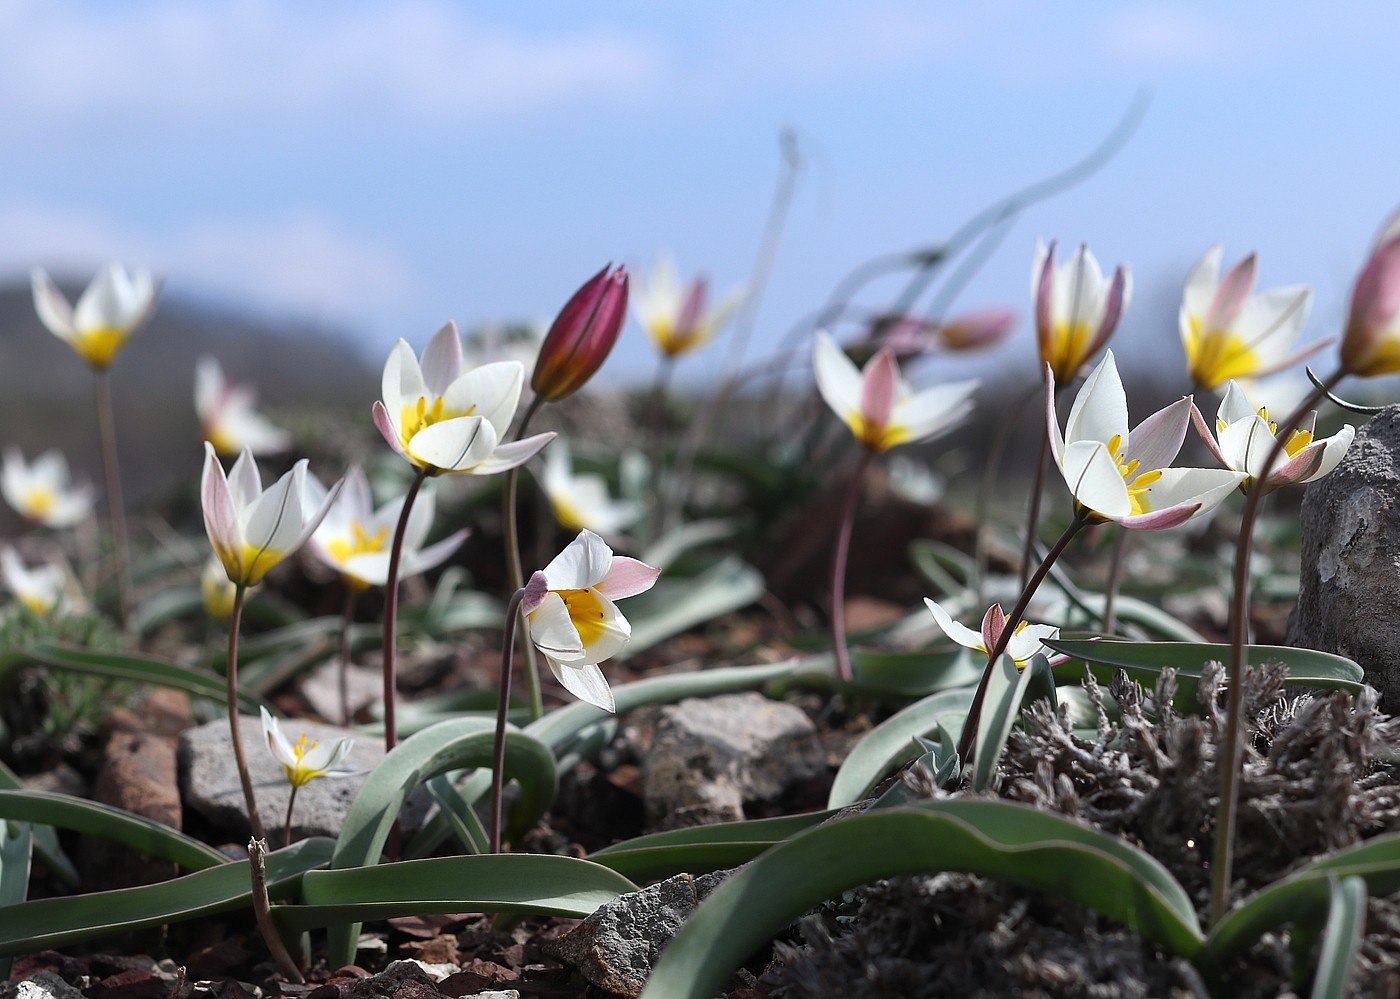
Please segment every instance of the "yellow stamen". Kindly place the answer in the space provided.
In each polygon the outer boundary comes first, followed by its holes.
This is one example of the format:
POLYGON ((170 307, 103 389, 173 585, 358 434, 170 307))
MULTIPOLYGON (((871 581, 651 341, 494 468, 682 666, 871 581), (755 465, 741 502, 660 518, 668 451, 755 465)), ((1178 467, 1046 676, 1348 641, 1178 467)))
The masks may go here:
POLYGON ((325 546, 338 563, 344 564, 352 555, 378 552, 383 550, 388 540, 389 530, 386 525, 371 535, 366 532, 364 527, 358 520, 352 523, 350 536, 336 537, 325 546))
POLYGON ((1241 337, 1228 330, 1202 331, 1199 318, 1192 316, 1191 328, 1185 344, 1188 370, 1195 382, 1203 388, 1213 389, 1233 378, 1245 377, 1254 373, 1259 365, 1258 357, 1249 344, 1241 337))
POLYGON ((1139 459, 1128 460, 1125 451, 1120 451, 1122 440, 1121 435, 1113 435, 1107 444, 1108 450, 1112 454, 1120 472, 1126 483, 1131 505, 1130 515, 1138 515, 1151 511, 1145 497, 1151 492, 1151 485, 1159 480, 1162 476, 1161 470, 1150 470, 1137 474, 1141 463, 1139 459))
POLYGON ((1305 430, 1295 430, 1290 437, 1285 445, 1285 451, 1290 459, 1295 457, 1313 442, 1314 436, 1312 432, 1305 430))
POLYGON ((129 330, 112 327, 99 327, 79 332, 71 343, 77 353, 94 368, 103 369, 109 367, 118 351, 123 345, 130 334, 129 330))
POLYGON ((52 510, 57 500, 57 494, 55 490, 47 486, 36 485, 30 487, 23 496, 24 514, 32 519, 41 520, 52 510))
POLYGON ((602 598, 592 587, 581 589, 567 589, 556 591, 565 604, 571 621, 578 633, 582 643, 586 649, 597 641, 606 631, 606 614, 602 598))

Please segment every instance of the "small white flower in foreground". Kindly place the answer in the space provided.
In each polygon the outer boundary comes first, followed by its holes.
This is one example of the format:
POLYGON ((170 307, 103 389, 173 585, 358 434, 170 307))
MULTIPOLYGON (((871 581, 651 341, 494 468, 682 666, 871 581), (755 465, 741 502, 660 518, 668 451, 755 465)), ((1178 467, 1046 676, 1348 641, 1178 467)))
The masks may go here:
POLYGON ((148 320, 155 308, 157 287, 149 272, 141 268, 129 274, 121 264, 112 263, 96 276, 79 298, 76 307, 72 307, 43 269, 37 267, 30 273, 35 308, 42 323, 54 334, 66 342, 95 369, 104 369, 110 366, 116 354, 135 330, 148 320))
POLYGON ((557 436, 551 432, 508 443, 501 443, 514 419, 524 380, 524 367, 516 361, 493 362, 464 372, 462 346, 454 323, 448 323, 431 338, 420 359, 404 339, 392 349, 382 375, 382 400, 373 405, 374 422, 391 447, 417 467, 433 473, 493 474, 521 465, 557 436))
MULTIPOLYGON (((925 604, 944 633, 956 643, 989 656, 999 641, 1006 625, 1006 618, 1000 604, 993 604, 984 615, 981 632, 974 631, 957 622, 934 600, 925 597, 925 604)), ((1060 628, 1048 625, 1031 625, 1021 620, 1009 640, 1005 654, 1010 655, 1018 668, 1022 668, 1035 654, 1041 654, 1052 660, 1065 658, 1056 656, 1042 644, 1044 640, 1058 638, 1060 628)))
POLYGON ((288 450, 292 442, 290 433, 274 425, 255 409, 256 393, 250 386, 229 384, 226 380, 221 367, 213 357, 205 356, 198 360, 195 373, 194 403, 203 438, 213 444, 220 455, 236 455, 247 447, 255 456, 288 450))
POLYGON ((861 371, 825 331, 817 331, 813 360, 818 389, 829 407, 844 421, 861 445, 873 452, 882 452, 901 444, 925 440, 949 429, 966 416, 972 408, 971 396, 979 384, 977 380, 935 386, 915 392, 900 374, 893 353, 889 348, 881 348, 861 371))
MULTIPOLYGON (((1226 467, 1248 475, 1239 486, 1246 491, 1264 474, 1264 465, 1277 440, 1278 425, 1270 420, 1267 408, 1253 406, 1236 383, 1231 380, 1218 410, 1214 436, 1207 430, 1199 413, 1195 414, 1198 429, 1216 458, 1226 467)), ((1312 412, 1289 436, 1278 462, 1264 481, 1265 492, 1272 491, 1284 485, 1310 482, 1331 472, 1344 456, 1354 437, 1354 427, 1348 424, 1330 438, 1314 439, 1316 412, 1312 412)))
POLYGON ((338 738, 323 745, 318 741, 309 741, 305 734, 295 743, 291 743, 282 732, 278 721, 264 708, 260 710, 265 739, 271 753, 282 766, 292 787, 298 789, 319 776, 338 777, 354 775, 358 771, 338 766, 353 749, 354 739, 338 738))
POLYGON ((201 496, 206 532, 230 582, 248 587, 261 581, 267 571, 302 545, 318 525, 341 488, 339 481, 315 508, 306 502, 307 459, 301 459, 270 488, 263 490, 257 464, 246 448, 226 476, 212 445, 206 441, 201 496))
MULTIPOLYGON (((360 466, 354 466, 347 474, 340 494, 310 538, 309 547, 315 556, 342 575, 348 585, 360 589, 387 584, 391 544, 405 497, 399 496, 375 510, 368 480, 360 466)), ((464 528, 428 547, 423 546, 434 520, 436 494, 425 486, 410 512, 400 555, 399 576, 401 580, 436 567, 452 555, 470 532, 464 528)), ((315 477, 308 475, 305 482, 310 506, 318 504, 326 490, 315 477)))
POLYGON ((615 556, 600 536, 585 530, 541 571, 536 571, 528 582, 521 605, 531 639, 563 686, 578 698, 610 712, 614 710, 613 695, 598 665, 620 651, 630 639, 630 626, 613 601, 643 592, 653 586, 661 571, 634 558, 615 556))
POLYGON ((1246 476, 1242 473, 1217 469, 1167 468, 1181 449, 1194 405, 1188 396, 1148 417, 1129 435, 1127 401, 1111 349, 1088 377, 1075 400, 1062 435, 1054 409, 1054 374, 1047 369, 1046 408, 1052 454, 1074 497, 1078 514, 1093 523, 1113 521, 1132 529, 1158 530, 1173 527, 1213 510, 1246 476))
POLYGON ((49 564, 30 569, 23 562, 13 547, 7 545, 0 549, 0 577, 10 591, 23 605, 36 614, 42 615, 52 612, 64 602, 67 577, 61 566, 49 564))
POLYGON ((1233 378, 1263 376, 1280 370, 1327 346, 1331 341, 1318 342, 1299 352, 1292 352, 1292 346, 1308 317, 1312 294, 1307 286, 1293 286, 1252 293, 1257 267, 1256 255, 1252 253, 1234 265, 1222 278, 1219 274, 1223 249, 1217 243, 1196 263, 1187 280, 1179 312, 1179 328, 1187 358, 1188 370, 1196 386, 1213 389, 1233 378))
POLYGON ((74 486, 71 482, 68 464, 62 454, 55 450, 45 451, 29 465, 17 448, 6 449, 0 480, 0 490, 9 504, 28 521, 57 529, 73 526, 91 515, 93 502, 93 489, 89 486, 74 486))
POLYGON ((634 501, 614 500, 609 493, 606 481, 601 474, 573 473, 570 453, 566 442, 560 439, 545 453, 539 482, 550 502, 556 521, 566 530, 590 530, 601 535, 613 535, 623 531, 637 521, 643 512, 640 504, 634 501))

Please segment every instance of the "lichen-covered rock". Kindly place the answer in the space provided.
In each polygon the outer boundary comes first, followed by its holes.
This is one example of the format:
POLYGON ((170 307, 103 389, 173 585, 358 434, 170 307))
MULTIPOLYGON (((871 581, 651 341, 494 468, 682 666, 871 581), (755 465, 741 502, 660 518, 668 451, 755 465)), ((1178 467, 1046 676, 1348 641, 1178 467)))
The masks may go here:
POLYGON ((1348 656, 1364 668, 1366 681, 1381 692, 1380 708, 1388 713, 1400 713, 1400 406, 1389 406, 1361 428, 1345 457, 1331 474, 1308 485, 1303 499, 1300 597, 1288 625, 1287 644, 1348 656))

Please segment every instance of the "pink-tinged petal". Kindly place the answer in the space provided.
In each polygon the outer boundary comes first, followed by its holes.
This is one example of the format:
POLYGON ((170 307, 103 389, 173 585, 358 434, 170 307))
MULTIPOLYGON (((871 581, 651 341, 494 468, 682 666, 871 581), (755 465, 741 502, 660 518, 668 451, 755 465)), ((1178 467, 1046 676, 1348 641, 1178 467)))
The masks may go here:
POLYGON ((1092 441, 1106 444, 1115 436, 1125 444, 1128 438, 1128 412, 1125 392, 1117 370, 1113 353, 1110 349, 1090 374, 1075 398, 1066 425, 1064 439, 1069 447, 1080 441, 1092 441))
POLYGON ((611 713, 615 712, 615 704, 612 693, 599 667, 593 663, 574 666, 554 660, 547 656, 552 671, 563 687, 579 699, 611 713))
POLYGON ((514 419, 524 381, 524 367, 517 361, 499 361, 478 366, 459 376, 443 393, 444 406, 450 413, 467 414, 482 417, 492 425, 499 440, 506 436, 514 419))
POLYGON ((599 609, 602 615, 600 624, 596 622, 584 644, 586 662, 600 663, 610 659, 624 648, 630 640, 630 624, 611 600, 600 594, 596 587, 591 587, 592 591, 597 598, 599 609))
POLYGON ((1188 340, 1190 332, 1190 319, 1194 318, 1200 325, 1203 331, 1207 329, 1205 317, 1215 297, 1219 281, 1219 273, 1223 251, 1221 244, 1216 243, 1197 261, 1188 275, 1184 289, 1179 317, 1183 340, 1188 340))
POLYGON ((1049 363, 1053 358, 1054 350, 1053 338, 1055 267, 1055 246, 1053 242, 1047 247, 1037 238, 1033 262, 1031 288, 1035 312, 1035 321, 1040 357, 1049 363))
POLYGON ((1400 236, 1395 236, 1378 246, 1366 263, 1354 286, 1347 322, 1340 349, 1343 368, 1354 373, 1365 374, 1369 372, 1385 333, 1400 310, 1400 236))
POLYGON ((1085 356, 1086 360, 1094 355, 1106 342, 1112 336, 1129 304, 1132 291, 1131 272, 1127 265, 1120 265, 1115 271, 1103 309, 1102 318, 1092 342, 1085 356))
POLYGON ((1320 443, 1305 447, 1295 456, 1276 468, 1266 481, 1266 485, 1269 491, 1288 485, 1309 481, 1319 476, 1325 456, 1325 447, 1320 443))
POLYGON ((548 582, 543 571, 536 570, 525 585, 520 610, 521 614, 530 614, 543 602, 549 591, 548 582))
POLYGON ((261 475, 250 449, 244 448, 228 472, 228 483, 235 512, 241 518, 245 518, 247 509, 255 502, 262 493, 261 475))
POLYGON ((556 432, 550 431, 506 444, 498 445, 490 456, 470 470, 475 474, 496 474, 519 466, 530 460, 557 436, 556 432))
POLYGON ((893 352, 888 348, 881 348, 870 361, 862 373, 861 388, 860 413, 867 432, 876 436, 889 422, 894 405, 900 376, 893 352))
POLYGON ((1056 387, 1052 366, 1047 362, 1044 366, 1045 390, 1045 416, 1047 431, 1052 455, 1057 465, 1061 465, 1065 442, 1058 421, 1058 415, 1056 411, 1056 387))
POLYGON ((375 426, 392 449, 409 461, 414 461, 401 444, 399 431, 384 404, 379 401, 374 401, 372 408, 372 416, 375 426))
POLYGON ((1191 416, 1192 422, 1198 434, 1213 456, 1222 466, 1231 467, 1230 462, 1217 443, 1215 435, 1207 425, 1203 416, 1193 402, 1191 408, 1191 416))
POLYGON ((647 564, 637 559, 623 556, 614 556, 606 575, 594 588, 612 600, 623 599, 649 590, 655 584, 662 570, 647 564))
POLYGON ((263 705, 259 707, 263 732, 266 743, 274 758, 284 766, 297 766, 297 758, 293 747, 281 729, 280 724, 268 711, 263 705))
POLYGON ((543 571, 550 590, 581 589, 596 586, 608 577, 613 560, 613 552, 603 539, 591 531, 583 530, 546 567, 543 571))
POLYGON ((449 472, 470 472, 490 456, 496 447, 497 436, 490 423, 477 416, 466 416, 433 424, 417 432, 408 443, 407 449, 411 460, 417 465, 449 472))
POLYGON ((925 598, 924 601, 933 618, 945 635, 956 643, 964 647, 986 653, 988 649, 981 634, 966 627, 953 619, 941 605, 929 598, 925 598))
POLYGON ((1228 270, 1216 287, 1212 300, 1204 316, 1204 329, 1209 330, 1224 330, 1232 327, 1255 283, 1257 268, 1257 254, 1252 252, 1228 270))
POLYGON ((704 313, 708 290, 708 281, 703 277, 697 277, 690 282, 685 291, 676 319, 676 329, 682 336, 695 331, 704 313))
POLYGON ((1192 398, 1188 396, 1173 403, 1147 418, 1132 431, 1128 443, 1126 456, 1129 461, 1136 460, 1140 462, 1138 473, 1166 467, 1176 458, 1184 441, 1194 407, 1192 398))
POLYGON ((581 663, 585 657, 584 646, 572 621, 565 603, 558 593, 549 592, 527 616, 527 625, 531 640, 542 652, 562 662, 581 663))
POLYGON ((1117 520, 1131 513, 1132 505, 1126 484, 1114 459, 1103 444, 1091 441, 1078 441, 1067 445, 1061 468, 1066 481, 1077 502, 1104 519, 1117 520))
POLYGON ((409 344, 401 338, 395 344, 386 360, 381 379, 381 398, 392 419, 393 425, 397 427, 404 405, 425 397, 427 390, 417 358, 409 344))
POLYGON ((1174 468, 1162 470, 1162 477, 1152 484, 1145 498, 1148 509, 1144 513, 1116 519, 1126 528, 1143 530, 1158 530, 1170 528, 1210 512, 1234 491, 1248 477, 1246 473, 1215 469, 1174 468))
POLYGON ((1055 626, 1040 624, 1026 626, 1014 634, 1008 644, 1006 652, 1017 664, 1023 664, 1034 655, 1049 653, 1042 643, 1046 640, 1051 640, 1058 637, 1060 629, 1055 626))
POLYGON ((40 268, 34 268, 31 272, 31 281, 33 300, 37 315, 43 324, 50 332, 63 339, 71 341, 75 336, 72 308, 46 272, 40 268))
POLYGON ((923 441, 954 426, 968 415, 973 409, 971 398, 981 383, 975 379, 961 382, 933 386, 911 394, 897 402, 889 422, 889 430, 898 433, 898 443, 923 441))
POLYGON ((1223 398, 1217 410, 1217 418, 1228 426, 1241 420, 1257 416, 1258 407, 1254 406, 1244 391, 1237 382, 1231 380, 1227 385, 1223 398))
MULTIPOLYGON (((310 538, 338 498, 344 479, 332 485, 318 507, 311 509, 304 503, 298 503, 297 513, 301 526, 294 539, 289 550, 293 551, 299 548, 310 538)), ((296 480, 299 474, 303 479, 307 474, 305 466, 305 458, 291 471, 294 479, 292 488, 299 488, 296 480)))
POLYGON ((995 603, 985 612, 981 627, 981 636, 988 653, 997 646, 1006 625, 1006 617, 999 603, 995 603))
POLYGON ((825 330, 819 330, 814 337, 813 362, 815 378, 819 391, 827 405, 844 421, 848 422, 849 414, 860 414, 864 388, 860 372, 825 330))
POLYGON ((1225 459, 1224 463, 1229 469, 1247 473, 1253 478, 1262 478, 1266 457, 1277 441, 1266 422, 1260 416, 1254 415, 1230 424, 1218 434, 1219 448, 1225 459))
POLYGON ((1262 365, 1253 373, 1253 377, 1262 377, 1270 375, 1294 366, 1306 359, 1332 346, 1337 341, 1337 337, 1326 337, 1307 344, 1303 348, 1272 363, 1262 365))
POLYGON ((404 555, 405 571, 408 576, 420 574, 433 568, 448 560, 470 534, 470 528, 463 528, 428 547, 412 551, 406 551, 404 555))
POLYGON ((225 474, 212 446, 206 442, 201 487, 201 500, 207 535, 216 552, 235 551, 241 547, 241 536, 237 527, 237 520, 225 474))
POLYGON ((449 385, 460 376, 463 365, 463 352, 460 338, 454 322, 448 321, 429 341, 422 354, 419 365, 424 385, 435 396, 444 396, 449 385))
POLYGON ((1258 376, 1266 370, 1276 371, 1305 324, 1311 307, 1312 290, 1304 285, 1270 289, 1253 296, 1244 302, 1235 323, 1235 329, 1255 355, 1256 369, 1251 375, 1258 376))

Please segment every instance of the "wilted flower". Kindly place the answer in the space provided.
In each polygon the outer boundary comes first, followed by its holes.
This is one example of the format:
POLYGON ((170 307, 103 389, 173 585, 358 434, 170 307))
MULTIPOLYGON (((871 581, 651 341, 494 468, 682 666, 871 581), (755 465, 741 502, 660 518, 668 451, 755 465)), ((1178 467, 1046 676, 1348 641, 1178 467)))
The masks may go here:
POLYGON ((264 491, 255 460, 246 448, 226 476, 212 445, 206 442, 201 494, 206 532, 230 582, 247 587, 260 582, 267 571, 302 545, 318 525, 341 488, 338 482, 316 508, 306 502, 307 459, 301 459, 271 487, 264 491))
POLYGON ((1072 379, 1112 335, 1129 303, 1131 295, 1131 274, 1127 265, 1119 265, 1111 280, 1105 280, 1096 259, 1082 244, 1071 261, 1058 268, 1055 263, 1055 245, 1047 247, 1037 239, 1031 278, 1037 335, 1041 360, 1049 366, 1055 378, 1062 382, 1072 379))
POLYGON ((661 571, 636 559, 614 555, 600 536, 585 530, 541 571, 536 571, 528 582, 521 605, 532 643, 541 651, 558 681, 576 697, 610 712, 615 709, 611 690, 597 665, 619 652, 630 640, 630 626, 612 601, 644 592, 654 584, 661 571))
POLYGON ((220 455, 235 455, 246 448, 256 455, 285 451, 291 446, 291 434, 275 426, 255 409, 256 393, 250 386, 232 385, 227 382, 216 359, 206 356, 199 359, 196 366, 194 399, 203 439, 210 442, 220 455))
POLYGON ((653 341, 667 357, 674 357, 701 346, 734 314, 743 298, 743 291, 735 290, 715 306, 707 306, 708 284, 704 277, 693 278, 684 288, 680 283, 670 255, 661 254, 650 273, 638 279, 633 301, 635 316, 653 341))
MULTIPOLYGON (((310 550, 324 563, 341 574, 348 585, 358 589, 387 585, 391 542, 406 497, 398 496, 375 511, 367 477, 361 468, 354 466, 346 475, 339 498, 332 504, 309 540, 310 550)), ((462 529, 426 548, 422 547, 431 529, 435 511, 435 492, 424 488, 410 512, 403 539, 399 568, 400 579, 421 573, 440 564, 452 555, 469 533, 469 529, 462 529)), ((315 477, 308 475, 305 481, 309 504, 317 504, 326 491, 315 477)))
POLYGON ((1354 284, 1347 322, 1340 349, 1341 363, 1344 372, 1362 376, 1375 376, 1400 371, 1400 211, 1396 211, 1387 222, 1373 245, 1370 256, 1354 284))
POLYGON ((41 615, 49 613, 59 607, 63 601, 68 577, 60 566, 49 564, 30 569, 26 566, 12 546, 6 545, 0 549, 0 577, 13 596, 32 612, 41 615))
MULTIPOLYGON (((1270 420, 1267 407, 1253 407, 1237 384, 1231 380, 1218 410, 1215 435, 1210 434, 1198 412, 1194 414, 1198 428, 1213 454, 1225 467, 1249 474, 1239 485, 1246 492, 1264 473, 1265 464, 1277 440, 1278 425, 1270 420)), ((1309 482, 1328 474, 1342 459, 1354 436, 1355 429, 1348 424, 1332 437, 1319 440, 1314 438, 1316 412, 1311 412, 1299 428, 1290 433, 1281 456, 1283 463, 1275 466, 1264 482, 1265 492, 1272 491, 1284 485, 1309 482)))
POLYGON ((68 465, 62 454, 55 450, 44 452, 29 465, 17 448, 6 449, 0 480, 0 490, 9 504, 26 520, 56 529, 70 527, 87 518, 92 512, 93 492, 90 486, 74 487, 71 482, 68 465))
POLYGON ((206 562, 201 573, 200 584, 201 594, 206 614, 210 617, 219 620, 226 620, 232 615, 236 598, 237 586, 229 578, 218 555, 212 555, 206 562))
POLYGON ((556 521, 566 530, 589 530, 601 535, 615 534, 624 530, 642 515, 642 507, 634 501, 612 499, 602 475, 573 472, 570 453, 565 441, 560 440, 545 453, 539 482, 550 502, 556 521))
POLYGON ((1193 404, 1188 396, 1148 417, 1129 436, 1127 401, 1111 350, 1107 351, 1076 397, 1062 436, 1054 409, 1054 372, 1047 372, 1047 417, 1052 453, 1074 497, 1079 515, 1091 522, 1114 521, 1128 528, 1152 530, 1171 528, 1212 510, 1246 477, 1244 473, 1216 469, 1168 468, 1183 443, 1193 404))
POLYGON ((449 322, 432 337, 419 360, 405 340, 399 340, 389 355, 382 377, 382 401, 374 403, 374 422, 391 447, 417 467, 435 475, 443 472, 489 474, 504 471, 528 461, 556 435, 551 432, 508 443, 500 443, 513 420, 523 385, 523 366, 513 361, 489 363, 463 373, 462 348, 454 323, 449 322))
POLYGON ((912 390, 900 374, 892 352, 882 347, 862 371, 857 369, 825 331, 818 331, 815 344, 814 366, 817 385, 828 406, 845 422, 862 446, 873 452, 882 452, 901 444, 924 440, 950 428, 968 414, 972 407, 971 396, 979 382, 974 380, 936 386, 917 391, 912 390))
POLYGON ((1311 302, 1311 290, 1303 285, 1280 288, 1252 294, 1258 264, 1254 252, 1235 264, 1221 279, 1219 275, 1222 253, 1220 244, 1213 245, 1193 268, 1187 280, 1179 313, 1179 327, 1187 358, 1188 370, 1196 386, 1213 389, 1233 378, 1262 376, 1281 370, 1328 345, 1325 340, 1296 353, 1289 353, 1307 318, 1311 302))
POLYGON ((339 777, 355 775, 357 770, 337 767, 353 749, 354 739, 338 738, 323 745, 318 741, 309 741, 307 735, 302 735, 296 743, 291 743, 282 732, 279 722, 264 707, 260 707, 263 731, 267 745, 273 756, 282 766, 292 787, 298 789, 317 777, 339 777))
POLYGON ((605 267, 586 283, 570 298, 552 324, 541 348, 532 373, 531 387, 537 396, 554 403, 572 394, 584 385, 600 367, 616 343, 626 312, 628 293, 628 277, 622 266, 611 272, 605 267))
MULTIPOLYGON (((1006 618, 1000 604, 993 604, 984 615, 980 633, 966 627, 954 620, 943 607, 931 599, 925 598, 925 603, 941 630, 956 643, 989 656, 1000 640, 1006 625, 1006 618)), ((1007 644, 1005 654, 1010 655, 1018 668, 1022 668, 1037 653, 1051 658, 1051 652, 1042 644, 1044 640, 1058 638, 1060 628, 1048 625, 1029 625, 1024 619, 1015 628, 1007 644)))
POLYGON ((39 318, 52 333, 69 343, 80 356, 97 370, 107 368, 131 334, 149 319, 154 310, 157 290, 149 271, 139 269, 129 274, 120 264, 113 263, 97 275, 80 297, 74 309, 42 268, 35 268, 31 273, 33 299, 39 318))

